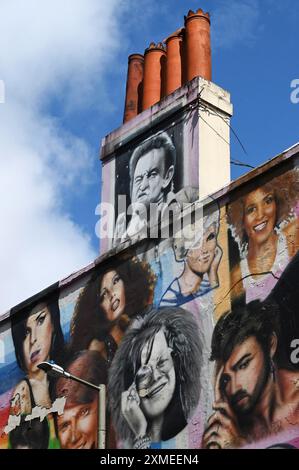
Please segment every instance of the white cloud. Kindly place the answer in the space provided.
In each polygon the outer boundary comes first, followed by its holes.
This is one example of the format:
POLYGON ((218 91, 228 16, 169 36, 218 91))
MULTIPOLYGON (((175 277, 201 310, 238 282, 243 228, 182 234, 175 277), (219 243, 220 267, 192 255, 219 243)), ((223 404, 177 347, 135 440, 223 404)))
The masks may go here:
POLYGON ((52 97, 59 101, 62 113, 76 111, 92 102, 97 88, 101 87, 101 76, 105 66, 121 44, 119 22, 121 0, 0 0, 0 47, 1 78, 5 81, 6 103, 0 105, 0 186, 1 190, 0 207, 1 220, 0 247, 0 262, 1 282, 0 313, 89 262, 96 256, 88 234, 72 221, 64 206, 64 194, 84 185, 95 169, 96 154, 92 152, 87 142, 61 128, 59 120, 52 117, 47 110, 52 97))
POLYGON ((220 0, 219 3, 213 12, 212 24, 213 34, 213 44, 216 48, 223 47, 230 47, 241 43, 249 45, 253 44, 257 39, 257 33, 262 29, 261 18, 261 0, 220 0))

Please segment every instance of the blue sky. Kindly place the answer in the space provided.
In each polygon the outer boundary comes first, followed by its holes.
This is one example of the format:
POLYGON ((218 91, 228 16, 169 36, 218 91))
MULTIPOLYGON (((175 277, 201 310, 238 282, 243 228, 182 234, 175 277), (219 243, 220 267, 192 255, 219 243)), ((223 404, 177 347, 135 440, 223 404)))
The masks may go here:
MULTIPOLYGON (((98 254, 98 242, 94 230, 97 219, 94 213, 100 195, 100 166, 98 155, 100 139, 122 123, 128 54, 143 51, 151 41, 160 41, 183 24, 184 15, 191 9, 201 8, 211 13, 213 82, 230 91, 234 110, 232 126, 246 149, 247 155, 232 135, 231 157, 256 166, 299 141, 299 105, 291 103, 291 81, 299 77, 298 56, 299 3, 289 0, 282 2, 271 0, 151 0, 66 0, 62 2, 58 0, 0 0, 1 11, 0 26, 0 79, 5 80, 6 102, 0 105, 0 151, 1 165, 0 182, 4 196, 0 204, 4 227, 0 234, 0 248, 2 295, 0 301, 0 312, 5 310, 41 289, 88 263, 98 254)), ((232 166, 232 178, 240 176, 247 169, 232 166)))

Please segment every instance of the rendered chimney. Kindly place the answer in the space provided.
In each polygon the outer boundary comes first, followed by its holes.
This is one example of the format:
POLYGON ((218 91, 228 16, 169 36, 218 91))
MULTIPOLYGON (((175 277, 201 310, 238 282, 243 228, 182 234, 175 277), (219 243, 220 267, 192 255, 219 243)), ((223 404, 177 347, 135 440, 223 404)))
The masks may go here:
POLYGON ((135 116, 141 112, 142 108, 142 87, 144 63, 144 59, 143 55, 139 54, 131 54, 128 59, 128 71, 127 75, 126 96, 125 102, 124 117, 123 121, 124 123, 135 117, 135 116))
POLYGON ((174 91, 182 86, 183 82, 183 71, 184 67, 183 62, 183 30, 182 28, 172 34, 164 41, 166 44, 167 59, 166 74, 166 95, 170 94, 174 91))
POLYGON ((144 71, 143 90, 142 111, 152 106, 158 102, 165 96, 165 81, 166 59, 166 52, 162 43, 154 44, 156 43, 151 43, 149 47, 145 50, 144 59, 144 71))
POLYGON ((199 8, 195 13, 191 9, 185 18, 186 40, 187 66, 187 80, 190 81, 196 76, 200 76, 210 81, 211 79, 211 55, 210 32, 210 17, 209 13, 205 13, 199 8))

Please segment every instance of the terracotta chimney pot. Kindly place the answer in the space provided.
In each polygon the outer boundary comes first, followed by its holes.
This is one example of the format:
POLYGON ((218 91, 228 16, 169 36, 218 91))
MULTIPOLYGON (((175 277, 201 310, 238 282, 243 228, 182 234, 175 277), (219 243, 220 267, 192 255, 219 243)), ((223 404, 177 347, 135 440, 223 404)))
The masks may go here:
POLYGON ((162 43, 154 44, 156 43, 151 43, 149 47, 145 50, 144 57, 144 73, 143 90, 142 111, 152 106, 158 102, 165 96, 165 81, 166 59, 166 52, 162 43))
POLYGON ((124 115, 123 121, 124 123, 135 117, 135 116, 141 112, 142 104, 142 86, 143 76, 144 62, 144 58, 142 54, 131 54, 128 58, 128 69, 127 78, 126 93, 124 115))
POLYGON ((166 74, 166 95, 170 94, 182 86, 183 82, 183 67, 184 69, 183 61, 183 36, 184 32, 183 28, 182 28, 172 34, 164 41, 166 44, 167 59, 166 74))
POLYGON ((205 13, 199 8, 195 13, 191 9, 185 18, 186 40, 187 68, 187 80, 190 81, 196 76, 200 76, 210 81, 212 77, 211 70, 211 55, 210 32, 210 17, 209 13, 205 13))

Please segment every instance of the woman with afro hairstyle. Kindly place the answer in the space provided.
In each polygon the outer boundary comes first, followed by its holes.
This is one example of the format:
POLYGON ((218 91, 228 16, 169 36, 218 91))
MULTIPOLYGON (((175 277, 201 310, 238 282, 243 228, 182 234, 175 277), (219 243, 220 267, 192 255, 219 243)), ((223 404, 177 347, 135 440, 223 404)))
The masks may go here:
POLYGON ((124 261, 115 260, 104 268, 96 270, 79 297, 71 323, 71 333, 70 350, 71 354, 84 349, 95 350, 101 353, 110 365, 119 344, 132 318, 143 311, 152 301, 155 278, 148 265, 135 258, 124 261))

